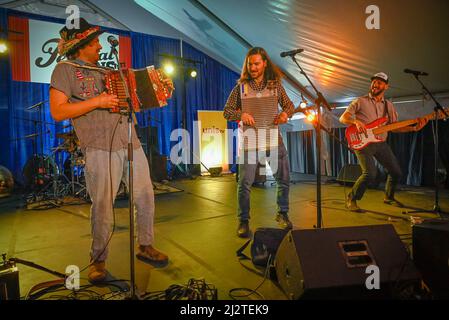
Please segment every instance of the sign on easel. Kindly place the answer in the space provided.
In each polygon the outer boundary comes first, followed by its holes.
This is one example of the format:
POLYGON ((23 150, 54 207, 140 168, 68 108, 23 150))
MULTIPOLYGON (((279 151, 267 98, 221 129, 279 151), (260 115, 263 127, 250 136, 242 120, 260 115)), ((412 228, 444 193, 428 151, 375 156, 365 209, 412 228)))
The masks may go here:
MULTIPOLYGON (((198 110, 198 122, 200 149, 200 158, 202 163, 209 168, 222 167, 222 172, 228 172, 229 170, 227 133, 226 135, 227 123, 222 111, 214 111, 198 110)), ((201 168, 201 172, 207 172, 206 168, 202 164, 201 168)))

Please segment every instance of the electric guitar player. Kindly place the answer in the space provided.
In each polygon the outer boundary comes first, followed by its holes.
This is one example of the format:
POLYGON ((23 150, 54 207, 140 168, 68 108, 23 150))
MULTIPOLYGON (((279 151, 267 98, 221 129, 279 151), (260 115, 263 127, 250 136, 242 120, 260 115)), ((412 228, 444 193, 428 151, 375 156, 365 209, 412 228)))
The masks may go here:
POLYGON ((385 100, 384 95, 389 86, 389 78, 385 73, 379 72, 372 77, 369 94, 358 98, 353 101, 345 111, 340 118, 340 122, 350 127, 347 130, 346 135, 349 145, 355 152, 362 170, 362 174, 354 185, 346 200, 346 206, 350 211, 357 212, 363 211, 358 206, 356 201, 362 199, 368 185, 371 182, 376 178, 377 170, 374 159, 375 159, 388 171, 388 176, 385 191, 384 203, 401 207, 404 206, 394 197, 396 186, 402 174, 401 169, 397 160, 390 147, 386 142, 388 131, 399 132, 409 132, 418 131, 422 129, 432 117, 431 115, 421 118, 401 122, 397 122, 398 116, 392 102, 385 100), (388 122, 390 124, 383 127, 380 127, 388 122))

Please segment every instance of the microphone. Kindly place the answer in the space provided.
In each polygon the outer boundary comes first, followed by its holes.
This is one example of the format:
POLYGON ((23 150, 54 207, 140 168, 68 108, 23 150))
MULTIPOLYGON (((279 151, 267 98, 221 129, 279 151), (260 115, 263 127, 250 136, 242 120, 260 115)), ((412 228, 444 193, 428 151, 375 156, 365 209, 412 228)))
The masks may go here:
POLYGON ((405 69, 403 70, 405 73, 409 73, 417 76, 428 76, 428 73, 420 71, 413 70, 409 69, 405 69))
POLYGON ((119 41, 113 36, 112 35, 108 36, 107 40, 112 47, 115 47, 119 45, 119 41))
POLYGON ((281 57, 292 56, 293 56, 305 50, 303 49, 296 49, 294 50, 282 52, 280 54, 281 57))

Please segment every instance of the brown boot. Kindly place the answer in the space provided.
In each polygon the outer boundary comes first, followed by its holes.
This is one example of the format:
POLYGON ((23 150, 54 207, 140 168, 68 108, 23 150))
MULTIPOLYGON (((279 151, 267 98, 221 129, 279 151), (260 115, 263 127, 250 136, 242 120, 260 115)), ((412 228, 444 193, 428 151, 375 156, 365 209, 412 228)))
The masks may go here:
POLYGON ((238 226, 237 233, 238 237, 243 238, 249 238, 250 236, 249 220, 243 220, 241 221, 240 221, 238 226))
POLYGON ((89 281, 94 283, 96 282, 100 282, 104 281, 107 275, 107 272, 105 266, 105 261, 101 261, 103 262, 96 262, 92 263, 89 267, 89 271, 88 276, 89 281))
POLYGON ((137 258, 143 261, 151 264, 155 264, 159 265, 168 263, 168 256, 154 248, 152 245, 144 246, 140 245, 139 248, 139 252, 136 254, 137 258))
POLYGON ((292 225, 291 221, 290 221, 287 213, 278 213, 275 220, 278 222, 279 226, 283 229, 292 229, 293 226, 292 225))
POLYGON ((358 206, 355 200, 350 196, 348 196, 346 200, 346 208, 350 210, 348 211, 355 212, 363 212, 358 206))

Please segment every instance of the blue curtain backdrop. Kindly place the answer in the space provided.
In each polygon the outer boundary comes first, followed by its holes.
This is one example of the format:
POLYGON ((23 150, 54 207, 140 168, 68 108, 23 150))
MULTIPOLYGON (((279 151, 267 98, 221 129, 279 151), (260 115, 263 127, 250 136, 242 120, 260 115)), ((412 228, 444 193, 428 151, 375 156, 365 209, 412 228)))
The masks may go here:
MULTIPOLYGON (((23 182, 22 171, 26 163, 35 152, 50 157, 54 154, 60 169, 67 155, 53 150, 61 143, 61 139, 57 139, 56 134, 70 130, 67 126, 69 122, 55 123, 50 115, 48 102, 49 96, 49 84, 44 84, 12 81, 10 70, 9 56, 0 57, 1 80, 0 85, 0 129, 1 145, 0 164, 9 168, 19 182, 23 182), (43 101, 45 102, 41 107, 28 110, 29 107, 43 101)), ((239 75, 186 43, 182 43, 184 58, 200 61, 197 65, 198 75, 196 79, 185 79, 186 92, 185 96, 186 106, 187 129, 192 139, 193 120, 197 120, 197 110, 222 110, 226 101, 227 96, 236 82, 239 75)), ((182 127, 184 92, 184 80, 180 73, 178 67, 178 71, 173 77, 176 90, 167 107, 148 110, 137 114, 139 127, 158 127, 158 139, 159 153, 169 156, 171 147, 178 142, 169 142, 172 131, 182 127)), ((131 36, 132 45, 132 68, 140 68, 152 65, 160 68, 164 59, 161 53, 180 57, 181 51, 181 40, 172 39, 137 33, 106 29, 115 33, 131 36)), ((22 13, 16 11, 0 8, 0 30, 7 30, 8 15, 13 14, 18 16, 60 23, 64 23, 63 20, 22 13)), ((0 34, 2 38, 8 37, 6 32, 0 34)), ((194 159, 191 148, 190 160, 194 159)), ((236 126, 230 123, 231 128, 236 126)))
MULTIPOLYGON (((397 158, 403 173, 400 183, 417 186, 430 186, 434 185, 434 147, 432 129, 435 121, 431 121, 424 129, 418 132, 400 133, 390 133, 388 137, 388 142, 397 158)), ((316 164, 315 159, 316 155, 315 138, 316 134, 313 130, 297 132, 290 132, 288 136, 289 156, 292 171, 301 173, 312 174, 316 174, 316 164)), ((355 154, 348 152, 347 148, 331 138, 330 141, 330 156, 331 160, 332 176, 337 176, 344 165, 350 163, 358 163, 355 154)), ((448 170, 448 149, 449 141, 442 143, 440 140, 440 151, 441 163, 439 168, 448 170)), ((344 128, 336 128, 332 131, 341 141, 345 141, 344 136, 344 128)), ((440 137, 447 137, 449 130, 449 125, 440 131, 440 137)), ((378 165, 378 169, 383 181, 386 177, 386 173, 382 166, 378 165)), ((442 128, 446 125, 441 121, 440 127, 442 128)))
MULTIPOLYGON (((0 139, 1 143, 0 150, 0 165, 6 166, 10 168, 11 160, 10 141, 9 143, 10 135, 10 127, 9 106, 11 105, 10 100, 10 93, 11 77, 9 59, 8 55, 0 54, 0 139)), ((3 32, 7 29, 8 25, 7 10, 0 8, 0 40, 7 41, 7 32, 3 32)))
MULTIPOLYGON (((132 43, 132 60, 133 68, 142 68, 149 65, 160 67, 166 62, 170 61, 175 67, 173 78, 175 89, 173 96, 166 107, 147 110, 137 115, 139 127, 146 127, 150 126, 158 128, 158 137, 159 153, 170 157, 170 150, 180 140, 170 141, 172 131, 183 127, 183 106, 185 102, 185 112, 186 124, 185 129, 189 132, 191 145, 193 145, 194 131, 193 123, 198 120, 197 110, 222 110, 230 91, 235 85, 239 75, 186 43, 176 40, 136 33, 131 33, 132 43), (197 78, 191 78, 186 72, 191 68, 195 68, 197 72, 197 78), (169 58, 165 55, 180 57, 182 44, 183 59, 169 58), (199 63, 185 62, 194 60, 199 63)), ((191 147, 189 161, 194 162, 199 158, 191 147)), ((236 124, 230 124, 229 128, 235 128, 236 124)))

